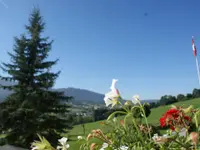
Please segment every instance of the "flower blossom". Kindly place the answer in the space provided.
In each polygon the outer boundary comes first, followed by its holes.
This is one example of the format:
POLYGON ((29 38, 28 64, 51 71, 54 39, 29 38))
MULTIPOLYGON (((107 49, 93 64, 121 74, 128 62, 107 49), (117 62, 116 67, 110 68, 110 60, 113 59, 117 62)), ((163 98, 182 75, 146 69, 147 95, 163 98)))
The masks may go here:
POLYGON ((115 116, 113 119, 113 122, 116 122, 117 120, 117 118, 115 116))
POLYGON ((112 105, 113 108, 117 103, 118 101, 119 96, 120 98, 120 94, 118 90, 119 89, 116 89, 115 85, 118 80, 117 79, 113 79, 112 81, 111 88, 110 86, 111 91, 106 94, 105 95, 104 100, 107 107, 110 105, 112 105))
POLYGON ((68 139, 69 138, 64 137, 58 140, 59 141, 61 145, 65 145, 68 139))
POLYGON ((37 146, 33 146, 31 150, 39 150, 39 147, 37 146))
POLYGON ((77 139, 80 140, 84 138, 82 136, 78 136, 77 139))
POLYGON ((182 128, 179 133, 179 137, 180 136, 186 137, 187 133, 187 129, 186 128, 182 128))
POLYGON ((128 150, 128 147, 126 146, 120 146, 120 150, 128 150))
POLYGON ((159 136, 157 135, 159 134, 153 134, 155 135, 151 138, 153 139, 155 143, 160 144, 162 144, 168 141, 168 136, 167 135, 159 136))
POLYGON ((191 139, 193 144, 196 145, 197 145, 197 144, 199 140, 199 134, 196 132, 191 132, 190 135, 190 139, 191 139))
POLYGON ((68 144, 67 143, 68 138, 64 137, 58 140, 61 145, 62 146, 57 146, 57 149, 59 150, 60 149, 64 149, 62 148, 67 149, 71 146, 68 144))
POLYGON ((139 103, 140 101, 139 95, 134 95, 133 98, 132 102, 135 104, 139 103))
POLYGON ((181 109, 172 108, 168 110, 160 119, 160 123, 161 127, 170 126, 170 128, 172 131, 176 130, 174 129, 178 127, 181 128, 186 128, 186 126, 191 120, 192 119, 188 116, 185 116, 184 111, 183 113, 182 109, 181 109), (185 124, 182 122, 186 122, 186 124, 185 124))

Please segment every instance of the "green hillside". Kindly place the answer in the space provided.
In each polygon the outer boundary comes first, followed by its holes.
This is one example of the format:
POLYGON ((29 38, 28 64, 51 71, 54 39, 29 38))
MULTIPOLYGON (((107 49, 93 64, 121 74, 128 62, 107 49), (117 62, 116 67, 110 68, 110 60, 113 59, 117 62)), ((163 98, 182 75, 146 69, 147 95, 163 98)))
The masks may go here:
MULTIPOLYGON (((80 144, 76 143, 78 134, 79 135, 84 136, 83 133, 83 130, 81 125, 76 125, 78 126, 74 126, 74 128, 69 132, 68 137, 73 141, 69 141, 70 146, 70 150, 77 150, 79 149, 79 145, 80 144)), ((166 105, 168 106, 161 106, 157 108, 155 108, 151 110, 151 114, 148 118, 149 123, 156 125, 159 125, 159 119, 165 111, 169 109, 171 105, 166 105)), ((196 99, 194 99, 180 102, 173 104, 173 105, 186 107, 190 105, 193 105, 195 107, 200 107, 200 98, 196 99)), ((86 131, 86 135, 85 136, 87 136, 90 131, 94 129, 103 129, 102 125, 99 123, 103 121, 97 121, 99 122, 89 123, 85 124, 86 131)))

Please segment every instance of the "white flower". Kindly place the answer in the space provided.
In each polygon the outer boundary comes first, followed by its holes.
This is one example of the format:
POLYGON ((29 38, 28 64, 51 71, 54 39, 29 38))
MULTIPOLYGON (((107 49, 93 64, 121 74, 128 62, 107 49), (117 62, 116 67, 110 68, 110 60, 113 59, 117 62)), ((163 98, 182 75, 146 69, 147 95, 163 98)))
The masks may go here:
POLYGON ((70 146, 71 145, 67 144, 64 146, 68 149, 70 146))
POLYGON ((180 132, 179 131, 179 136, 183 136, 186 137, 187 128, 186 130, 186 128, 182 128, 180 132))
POLYGON ((84 137, 81 136, 76 137, 79 139, 77 140, 80 140, 84 137))
POLYGON ((116 122, 117 120, 117 118, 115 116, 113 119, 113 122, 116 122))
POLYGON ((140 100, 139 95, 135 95, 132 97, 136 100, 139 100, 139 98, 140 100))
POLYGON ((154 135, 152 138, 154 141, 158 138, 158 134, 157 133, 155 134, 154 135))
POLYGON ((33 146, 31 150, 38 150, 40 148, 36 146, 34 146, 34 148, 33 146))
POLYGON ((168 136, 169 135, 165 134, 162 136, 158 136, 158 134, 153 134, 155 135, 151 138, 153 139, 155 143, 159 144, 163 144, 163 143, 167 142, 168 138, 168 136))
POLYGON ((168 135, 166 134, 164 134, 163 137, 168 138, 168 135))
POLYGON ((114 106, 117 102, 117 99, 119 95, 115 92, 111 91, 109 93, 105 94, 104 100, 107 107, 110 105, 114 106))
POLYGON ((61 150, 59 149, 63 150, 61 149, 67 149, 71 146, 68 144, 61 146, 57 146, 57 150, 61 150))
POLYGON ((122 146, 121 145, 120 150, 128 150, 128 147, 126 146, 122 146))
POLYGON ((103 143, 102 148, 99 150, 103 150, 108 147, 108 144, 107 143, 103 143))
POLYGON ((63 149, 62 148, 62 146, 57 146, 57 150, 63 149))
POLYGON ((113 91, 116 89, 115 86, 115 85, 118 80, 119 79, 113 79, 112 82, 110 89, 113 91))
POLYGON ((135 104, 139 103, 140 101, 139 95, 134 95, 133 98, 132 102, 135 104))
POLYGON ((69 138, 64 137, 58 140, 63 147, 66 143, 68 139, 69 138))
POLYGON ((113 79, 112 81, 111 88, 110 86, 111 91, 106 94, 105 95, 104 100, 107 107, 110 105, 112 105, 112 107, 117 104, 119 96, 120 96, 118 89, 115 88, 115 85, 118 80, 117 79, 113 79))

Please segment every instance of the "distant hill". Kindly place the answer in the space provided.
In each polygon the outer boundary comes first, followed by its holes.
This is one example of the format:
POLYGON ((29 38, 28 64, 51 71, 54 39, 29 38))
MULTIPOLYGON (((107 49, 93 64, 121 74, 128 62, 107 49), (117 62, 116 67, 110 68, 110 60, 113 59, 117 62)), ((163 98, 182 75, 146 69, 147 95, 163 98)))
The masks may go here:
POLYGON ((142 102, 152 103, 155 102, 155 103, 159 101, 159 99, 153 99, 149 100, 142 100, 142 102))
MULTIPOLYGON (((61 91, 65 93, 66 96, 70 96, 74 97, 73 103, 78 104, 82 103, 99 104, 104 104, 104 94, 102 94, 95 92, 83 89, 75 88, 69 87, 71 88, 64 88, 56 89, 57 91, 61 91)), ((146 102, 150 103, 159 101, 157 100, 142 100, 143 103, 146 102)))
MULTIPOLYGON (((74 98, 72 102, 75 104, 81 104, 85 103, 94 104, 104 104, 104 94, 102 94, 95 92, 84 89, 74 88, 71 87, 67 88, 63 88, 53 89, 53 90, 65 92, 63 93, 67 96, 72 96, 74 98)), ((11 95, 11 91, 5 90, 0 89, 0 102, 2 102, 10 93, 11 95)), ((11 83, 7 81, 4 81, 0 80, 0 84, 6 85, 10 85, 11 83)), ((158 100, 144 100, 141 102, 147 102, 151 103, 156 101, 158 100)))
MULTIPOLYGON (((99 104, 103 104, 104 102, 103 100, 104 96, 105 95, 101 94, 87 90, 83 89, 73 88, 57 88, 59 89, 54 89, 52 90, 60 91, 65 92, 63 93, 67 96, 71 96, 74 97, 73 102, 73 103, 78 104, 84 103, 99 104)), ((0 89, 0 102, 2 102, 8 95, 12 93, 11 91, 0 89)), ((6 81, 4 81, 0 80, 0 84, 5 85, 10 85, 13 83, 6 81)))
POLYGON ((78 104, 83 103, 99 104, 103 104, 104 102, 104 95, 99 93, 93 92, 88 90, 75 88, 69 87, 71 88, 63 88, 55 89, 56 91, 60 91, 64 92, 66 96, 71 96, 75 99, 73 99, 73 103, 80 103, 78 104))
MULTIPOLYGON (((12 93, 11 91, 0 89, 0 102, 2 102, 6 97, 12 93)), ((10 85, 13 83, 6 81, 4 81, 0 80, 0 84, 5 85, 10 85)))

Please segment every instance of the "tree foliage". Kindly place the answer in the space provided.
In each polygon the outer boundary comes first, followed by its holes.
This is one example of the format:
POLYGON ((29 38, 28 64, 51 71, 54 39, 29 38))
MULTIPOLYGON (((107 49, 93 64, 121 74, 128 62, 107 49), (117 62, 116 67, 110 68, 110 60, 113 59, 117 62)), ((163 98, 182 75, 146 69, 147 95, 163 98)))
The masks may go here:
POLYGON ((161 97, 160 101, 160 105, 166 105, 171 104, 177 102, 177 100, 175 96, 169 95, 165 95, 161 97))
POLYGON ((186 95, 186 99, 189 100, 193 98, 193 95, 191 93, 187 93, 186 95))
POLYGON ((194 99, 195 98, 199 98, 200 96, 200 89, 197 89, 195 88, 192 93, 194 99))
POLYGON ((184 101, 186 99, 185 95, 181 94, 178 94, 177 97, 177 101, 184 101))
POLYGON ((14 43, 13 53, 8 53, 11 59, 9 63, 2 63, 1 68, 10 76, 6 77, 1 76, 1 80, 12 81, 16 84, 7 86, 2 84, 0 87, 4 89, 12 90, 14 92, 9 96, 8 96, 4 102, 0 104, 0 124, 1 128, 6 134, 6 142, 9 144, 25 147, 29 147, 31 142, 37 137, 37 133, 47 138, 51 143, 56 144, 60 134, 66 132, 65 128, 71 128, 71 121, 66 119, 68 117, 63 117, 63 114, 67 115, 69 106, 67 102, 72 98, 64 96, 64 93, 51 90, 60 72, 51 72, 51 68, 59 61, 57 60, 53 61, 47 60, 53 41, 49 41, 49 37, 42 37, 45 26, 45 24, 39 10, 35 8, 29 18, 29 24, 25 26, 27 35, 24 34, 19 37, 15 37, 15 45, 14 43))

